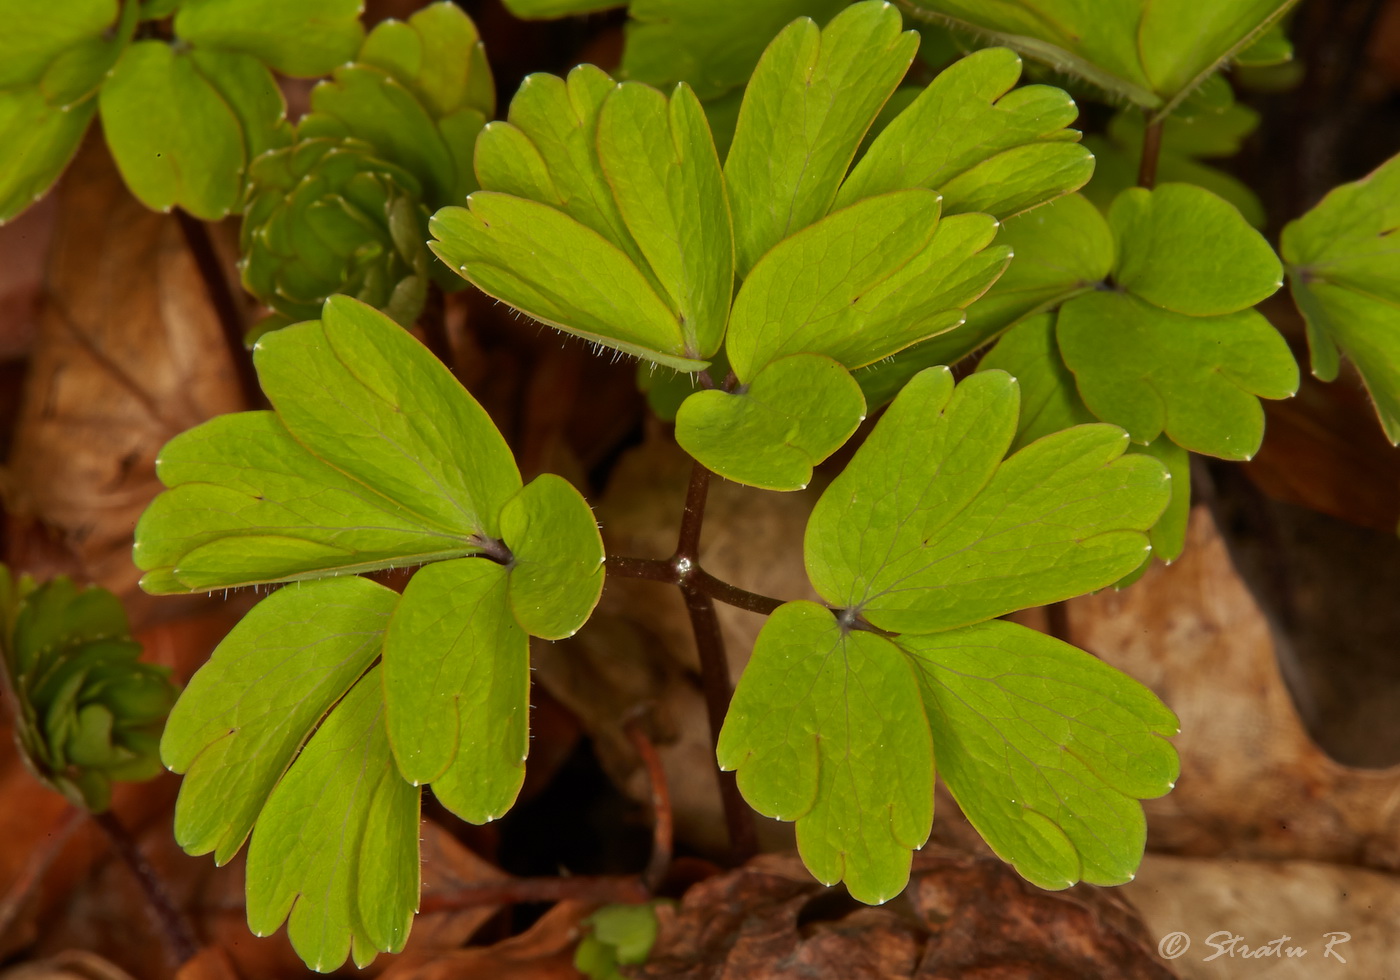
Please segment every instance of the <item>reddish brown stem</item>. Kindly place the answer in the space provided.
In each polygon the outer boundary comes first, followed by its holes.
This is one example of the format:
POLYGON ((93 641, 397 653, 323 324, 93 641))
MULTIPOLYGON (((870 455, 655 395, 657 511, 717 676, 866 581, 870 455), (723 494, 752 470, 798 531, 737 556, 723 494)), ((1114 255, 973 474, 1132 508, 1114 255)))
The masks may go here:
POLYGON ((680 586, 684 585, 701 594, 733 606, 768 616, 783 604, 783 600, 747 591, 717 578, 694 564, 684 575, 677 571, 675 560, 648 559, 608 555, 606 568, 609 574, 680 586))
POLYGON ((106 834, 115 853, 129 868, 137 880, 165 941, 168 953, 177 967, 193 958, 198 953, 198 944, 188 920, 175 906, 163 882, 138 848, 131 834, 111 811, 93 814, 93 819, 106 834))
POLYGON ((490 905, 508 905, 522 903, 551 903, 569 900, 579 900, 596 904, 646 902, 652 897, 650 891, 638 876, 578 876, 553 878, 517 878, 504 881, 469 885, 454 890, 450 893, 426 896, 421 900, 420 913, 447 911, 490 905))
MULTIPOLYGON (((689 588, 682 587, 701 665, 701 683, 706 702, 712 747, 717 751, 718 739, 733 692, 722 635, 712 599, 689 588)), ((741 863, 757 852, 757 841, 752 812, 740 794, 734 772, 718 771, 717 775, 731 848, 731 856, 735 863, 741 863)))
POLYGON ((1163 132, 1164 120, 1159 120, 1146 124, 1137 183, 1141 187, 1151 190, 1155 185, 1163 132))
POLYGON ((666 774, 656 747, 643 729, 639 720, 634 719, 625 726, 626 733, 639 755, 648 774, 653 814, 653 845, 650 859, 642 877, 648 888, 654 891, 664 879, 670 867, 673 853, 673 814, 666 774))

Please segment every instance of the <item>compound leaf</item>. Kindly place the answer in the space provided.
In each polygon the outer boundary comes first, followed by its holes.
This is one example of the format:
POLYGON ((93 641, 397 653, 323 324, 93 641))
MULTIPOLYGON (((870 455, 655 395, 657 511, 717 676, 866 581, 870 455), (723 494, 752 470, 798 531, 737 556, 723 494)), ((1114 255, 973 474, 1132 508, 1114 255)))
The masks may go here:
POLYGON ((508 588, 509 604, 518 624, 529 634, 550 641, 571 636, 585 623, 600 598, 604 577, 604 548, 598 525, 586 500, 566 479, 545 473, 529 483, 505 504, 500 519, 502 538, 511 552, 508 588))
POLYGON ((988 48, 969 55, 944 70, 877 137, 841 187, 835 206, 840 207, 874 194, 920 186, 942 192, 945 214, 979 210, 1003 218, 1081 187, 1093 173, 1093 157, 1075 142, 1079 133, 1065 128, 1075 120, 1079 109, 1063 90, 1037 84, 1012 90, 1021 74, 1021 59, 1008 48, 988 48))
POLYGON ((218 92, 238 120, 244 146, 244 158, 249 161, 270 149, 285 145, 291 140, 290 128, 285 119, 286 109, 284 99, 274 77, 265 65, 251 55, 213 50, 192 49, 189 56, 197 70, 218 92))
POLYGON ((604 345, 684 371, 700 370, 708 363, 694 357, 674 312, 656 293, 631 259, 611 242, 563 212, 531 200, 485 191, 472 194, 466 208, 445 208, 431 218, 430 229, 436 241, 429 244, 436 255, 486 293, 550 325, 604 345))
POLYGON ((1133 295, 1098 291, 1066 302, 1058 317, 1057 336, 1064 363, 1073 371, 1083 401, 1099 418, 1124 427, 1136 442, 1149 443, 1163 431, 1182 448, 1230 459, 1247 459, 1258 451, 1265 420, 1256 396, 1276 399, 1292 396, 1298 385, 1298 368, 1285 341, 1262 316, 1252 309, 1217 317, 1191 317, 1155 307, 1133 295))
POLYGON ((293 4, 280 0, 183 0, 175 16, 174 29, 178 37, 201 47, 246 53, 255 56, 282 74, 298 77, 315 77, 353 60, 364 33, 359 18, 361 0, 298 0, 293 4))
POLYGON ((464 819, 480 824, 502 815, 512 804, 522 783, 528 746, 528 637, 513 618, 508 599, 508 568, 485 559, 470 558, 427 565, 412 577, 389 625, 384 644, 384 682, 388 731, 400 774, 414 784, 432 782, 439 800, 464 819), (441 780, 448 776, 457 793, 443 793, 441 780))
POLYGON ((803 353, 778 358, 762 368, 752 380, 732 393, 708 389, 693 393, 682 403, 676 417, 676 439, 687 452, 712 471, 737 482, 773 490, 797 490, 807 487, 814 467, 847 441, 865 417, 865 402, 858 386, 843 366, 821 354, 803 353))
POLYGON ((1195 317, 1233 313, 1252 306, 1275 292, 1282 283, 1282 268, 1271 247, 1231 204, 1201 187, 1189 184, 1163 184, 1152 191, 1131 187, 1116 198, 1109 212, 1109 222, 1119 245, 1114 277, 1116 284, 1156 306, 1195 317))
POLYGON ((108 146, 128 187, 147 207, 165 211, 177 205, 198 218, 220 220, 240 203, 245 150, 240 120, 219 92, 199 71, 188 51, 180 52, 162 41, 140 41, 128 46, 100 90, 99 105, 108 146))
POLYGON ((312 730, 379 655, 390 615, 399 599, 396 593, 366 579, 349 576, 280 589, 253 608, 233 629, 191 680, 171 713, 161 740, 161 757, 167 767, 184 775, 175 812, 175 838, 189 854, 214 853, 217 864, 227 863, 241 847, 273 789, 312 730))
POLYGON ((664 88, 681 81, 689 83, 701 100, 713 99, 748 81, 767 43, 796 17, 808 16, 823 24, 846 5, 847 0, 766 0, 760 4, 742 0, 714 0, 701 6, 685 0, 635 0, 630 4, 621 72, 627 77, 664 88))
POLYGON ((706 359, 714 354, 723 339, 733 287, 734 243, 723 177, 703 109, 689 88, 680 84, 669 101, 659 91, 638 83, 624 83, 609 95, 599 116, 597 142, 598 158, 626 227, 677 314, 686 350, 706 359))
POLYGON ((1109 226, 1097 209, 1080 194, 1070 194, 1002 223, 996 239, 997 246, 1009 248, 1014 254, 1004 274, 968 309, 965 325, 923 342, 855 374, 872 406, 886 403, 913 375, 930 366, 956 363, 1014 323, 1041 311, 1057 307, 1066 299, 1102 282, 1112 269, 1115 248, 1109 226))
POLYGON ((176 437, 161 451, 156 472, 171 490, 160 495, 138 522, 134 560, 146 573, 142 587, 157 593, 193 591, 320 576, 329 572, 364 571, 476 553, 480 548, 467 531, 384 496, 316 458, 295 441, 270 411, 222 415, 176 437))
POLYGON ((394 766, 384 725, 384 704, 378 668, 373 668, 341 699, 272 792, 253 832, 247 863, 247 915, 250 929, 258 936, 268 935, 286 920, 290 942, 304 961, 319 973, 336 970, 351 953, 357 966, 367 965, 379 951, 397 952, 406 940, 419 893, 419 791, 403 780, 394 766))
POLYGON ((1065 888, 1080 880, 1105 885, 1130 881, 1144 853, 1145 823, 1139 800, 1163 795, 1171 789, 1180 771, 1176 753, 1164 737, 1178 731, 1176 716, 1147 689, 1088 654, 1051 637, 1009 622, 993 621, 928 636, 902 636, 895 641, 914 665, 931 729, 939 771, 962 810, 993 850, 1034 884, 1050 889, 1065 888))
POLYGON ((933 756, 927 724, 910 664, 891 641, 871 632, 846 629, 829 610, 808 601, 783 604, 765 623, 730 706, 717 746, 721 768, 737 771, 738 785, 751 806, 769 817, 796 822, 799 852, 812 874, 828 885, 844 879, 853 898, 875 905, 897 895, 908 881, 912 850, 926 842, 932 822, 933 756))
POLYGON ((909 67, 919 40, 914 32, 901 32, 901 17, 891 5, 873 0, 847 7, 823 29, 806 17, 789 25, 765 50, 746 91, 725 168, 734 220, 737 272, 743 277, 770 247, 828 213, 852 158, 879 111, 909 67))
POLYGON ((279 417, 295 439, 328 464, 435 521, 465 533, 498 536, 497 520, 501 507, 522 485, 512 454, 490 418, 437 358, 384 314, 345 296, 332 296, 325 304, 322 319, 274 331, 260 339, 253 354, 261 383, 279 417))
POLYGON ((1283 229, 1282 250, 1288 265, 1291 291, 1307 322, 1313 373, 1326 382, 1337 378, 1340 352, 1354 361, 1373 399, 1386 434, 1393 443, 1400 442, 1400 284, 1400 159, 1397 155, 1364 179, 1335 188, 1312 210, 1283 229))
POLYGON ((923 371, 905 387, 846 469, 822 495, 807 526, 804 547, 808 574, 820 595, 834 605, 852 609, 883 630, 920 633, 946 630, 1103 587, 1138 567, 1150 549, 1145 534, 1166 508, 1170 494, 1166 473, 1158 462, 1138 455, 1123 457, 1128 436, 1110 425, 1079 426, 1041 439, 1002 462, 1016 431, 1019 400, 1016 383, 1003 372, 976 373, 956 388, 946 368, 923 371))
POLYGON ((745 383, 774 359, 801 352, 822 353, 851 368, 867 365, 929 336, 960 325, 963 308, 986 290, 1004 267, 1009 255, 1005 248, 985 249, 995 234, 996 222, 987 215, 959 215, 940 222, 937 194, 913 188, 867 198, 834 213, 780 242, 756 264, 735 300, 726 350, 737 378, 745 383))

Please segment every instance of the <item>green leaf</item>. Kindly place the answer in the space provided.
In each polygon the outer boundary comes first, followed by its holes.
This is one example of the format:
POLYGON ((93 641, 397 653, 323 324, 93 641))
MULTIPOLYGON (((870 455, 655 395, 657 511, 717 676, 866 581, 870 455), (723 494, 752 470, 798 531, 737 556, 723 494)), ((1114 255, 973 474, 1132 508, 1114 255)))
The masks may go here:
MULTIPOLYGON (((760 4, 743 0, 716 0, 700 5, 684 0, 632 0, 622 60, 622 75, 664 88, 682 81, 689 83, 700 99, 711 100, 747 81, 768 42, 793 20, 803 15, 823 24, 846 5, 846 0, 766 0, 760 4)), ((509 0, 508 5, 539 5, 550 0, 509 0)))
POLYGON ((846 442, 865 417, 865 402, 858 385, 838 362, 821 354, 804 353, 785 356, 766 364, 751 381, 732 393, 712 389, 694 392, 681 405, 676 418, 676 439, 683 449, 709 469, 730 480, 771 490, 803 490, 811 480, 813 468, 846 442))
POLYGON ((384 725, 379 669, 374 668, 337 704, 271 794, 253 833, 247 864, 247 913, 250 930, 261 937, 272 933, 286 920, 290 943, 306 963, 319 972, 335 971, 351 953, 357 966, 367 965, 379 951, 397 952, 406 940, 419 895, 419 792, 400 777, 393 764, 384 725))
POLYGON ((176 204, 194 216, 208 220, 221 219, 240 203, 245 150, 239 118, 214 86, 200 72, 188 52, 179 52, 161 41, 140 41, 127 48, 102 87, 99 98, 104 134, 118 167, 131 192, 149 208, 167 211, 176 204))
POLYGON ((328 299, 321 319, 264 335, 255 349, 255 363, 264 389, 279 418, 296 440, 331 466, 445 526, 497 538, 499 509, 522 485, 510 450, 487 414, 436 357, 383 314, 346 296, 328 299))
POLYGON ((765 623, 732 701, 717 745, 720 768, 735 771, 745 799, 763 815, 796 823, 799 852, 811 873, 826 885, 844 879, 853 898, 875 905, 897 895, 908 881, 912 850, 925 844, 932 823, 933 751, 911 664, 891 641, 871 632, 847 630, 828 609, 803 600, 782 605, 765 623))
POLYGON ((1190 458, 1188 452, 1163 435, 1145 446, 1133 446, 1130 451, 1143 453, 1155 457, 1166 466, 1172 489, 1171 501, 1159 520, 1148 532, 1155 557, 1169 563, 1177 559, 1184 550, 1191 506, 1190 458))
POLYGON ((170 769, 184 774, 175 814, 175 838, 189 854, 214 853, 217 864, 225 864, 239 851, 275 786, 315 726, 379 656, 389 618, 399 598, 396 593, 366 579, 350 576, 285 588, 264 599, 237 624, 191 680, 171 713, 161 741, 161 758, 170 769))
POLYGON ((950 329, 962 322, 961 310, 997 279, 1009 256, 1007 248, 986 249, 996 231, 995 220, 985 215, 957 216, 940 221, 937 194, 916 188, 868 198, 832 214, 777 244, 758 262, 740 290, 731 315, 727 349, 734 372, 745 384, 774 359, 804 352, 824 354, 852 369, 869 364, 927 337, 950 329))
POLYGON ((252 54, 280 73, 296 77, 316 77, 354 59, 364 34, 359 19, 361 0, 298 0, 294 4, 279 0, 184 0, 175 18, 174 29, 179 38, 201 47, 252 54))
POLYGON ((50 64, 67 50, 99 37, 118 20, 119 0, 67 0, 60 4, 39 0, 7 0, 5 12, 5 28, 0 34, 0 89, 14 88, 38 82, 50 64))
MULTIPOLYGON (((49 64, 38 81, 38 87, 50 104, 67 110, 91 97, 102 84, 107 74, 131 40, 138 20, 138 7, 133 2, 122 5, 120 19, 101 33, 86 38, 63 51, 49 64)), ((45 19, 53 15, 45 13, 45 19)))
POLYGON ((1297 366, 1285 341, 1261 315, 1251 309, 1218 317, 1191 317, 1154 307, 1133 295, 1100 291, 1071 300, 1059 312, 1057 335, 1062 357, 1075 376, 1084 403, 1101 419, 1125 427, 1136 442, 1148 443, 1164 432, 1182 448, 1230 459, 1249 459, 1262 443, 1264 413, 1255 396, 1276 399, 1292 396, 1298 385, 1297 366))
POLYGON ((505 6, 510 13, 519 18, 526 19, 554 19, 579 14, 596 12, 626 5, 625 0, 504 0, 505 6))
POLYGON ((734 241, 723 177, 704 114, 694 94, 682 84, 669 101, 659 91, 637 83, 625 83, 613 91, 604 104, 598 121, 597 156, 624 222, 677 314, 687 353, 708 359, 723 340, 733 286, 734 241))
POLYGON ((157 473, 170 490, 156 498, 138 524, 134 560, 146 573, 141 586, 156 593, 206 590, 321 576, 329 572, 365 571, 478 553, 482 548, 467 529, 440 521, 436 514, 391 499, 320 460, 297 443, 270 411, 220 416, 176 437, 160 452, 157 473))
POLYGON ((1012 90, 1021 74, 1021 58, 1005 47, 977 51, 944 70, 916 99, 881 132, 841 187, 836 203, 837 208, 885 191, 922 187, 942 191, 944 214, 979 210, 1003 218, 1081 187, 1093 172, 1093 157, 1075 142, 1079 133, 1067 129, 1079 112, 1072 99, 1060 89, 1037 84, 1012 90), (927 133, 940 133, 940 139, 926 139, 927 133))
POLYGON ((734 222, 738 274, 744 277, 770 247, 824 216, 831 209, 843 177, 868 128, 910 65, 919 41, 915 32, 902 32, 900 16, 891 5, 871 0, 848 7, 823 30, 805 18, 790 25, 767 47, 749 83, 725 167, 734 222))
POLYGON ((384 679, 388 732, 400 774, 414 784, 431 782, 440 801, 459 816, 477 824, 498 818, 513 804, 522 783, 529 740, 528 727, 529 666, 527 636, 512 616, 508 595, 508 569, 489 560, 474 558, 432 564, 420 570, 412 577, 392 618, 384 644, 384 679))
POLYGON ((1075 387, 1074 376, 1063 363, 1055 337, 1056 318, 1054 314, 1041 314, 1025 320, 1008 330, 978 363, 978 371, 1004 371, 1017 381, 1020 394, 1020 410, 1016 433, 1009 450, 1015 452, 1043 437, 1077 425, 1095 422, 1096 418, 1083 404, 1075 387))
POLYGON ((1128 442, 1123 431, 1104 425, 1079 426, 1041 439, 1002 462, 1016 431, 1019 399, 1016 383, 1004 372, 979 372, 955 387, 947 369, 929 369, 908 384, 841 475, 826 490, 808 522, 804 548, 808 573, 819 594, 832 604, 852 610, 883 630, 923 633, 949 629, 1104 587, 1140 565, 1149 548, 1145 534, 1166 507, 1170 493, 1163 467, 1141 456, 1122 457, 1128 442))
POLYGON ((485 292, 547 324, 604 345, 684 371, 699 370, 707 364, 687 349, 686 336, 674 313, 656 293, 631 259, 606 239, 561 211, 523 198, 485 191, 472 194, 466 208, 445 208, 430 220, 433 253, 485 292))
POLYGON ((1003 222, 996 239, 997 246, 1009 248, 1015 254, 1003 275, 967 311, 967 324, 896 354, 891 360, 873 365, 855 375, 872 406, 887 403, 910 378, 927 367, 956 363, 1012 324, 1041 311, 1057 307, 1063 300, 1101 283, 1111 270, 1114 256, 1113 237, 1106 222, 1093 205, 1076 193, 1003 222))
POLYGON ((501 537, 511 552, 508 588, 509 605, 516 620, 527 633, 550 641, 570 637, 586 622, 600 598, 604 579, 604 548, 598 525, 586 500, 567 480, 551 474, 543 474, 530 482, 505 504, 500 517, 501 537))
POLYGON ((914 0, 915 6, 941 21, 1010 47, 1059 71, 1080 77, 1122 100, 1127 100, 1165 116, 1221 66, 1253 44, 1297 0, 1221 0, 1202 10, 1170 0, 1115 0, 1087 3, 1077 0, 1010 0, 992 5, 973 0, 914 0))
POLYGON ((326 303, 323 319, 278 330, 260 339, 254 356, 263 385, 279 415, 249 413, 218 418, 177 438, 163 451, 158 472, 171 490, 158 498, 137 525, 136 561, 147 573, 142 586, 152 592, 178 592, 313 577, 331 572, 360 571, 478 553, 497 535, 500 508, 521 486, 511 453, 487 415, 435 357, 384 315, 344 296, 326 303))
POLYGON ((422 184, 424 200, 435 206, 460 203, 475 185, 469 168, 465 167, 470 155, 470 140, 465 147, 450 147, 438 124, 411 90, 388 72, 365 64, 349 64, 336 70, 332 79, 319 83, 311 92, 312 112, 298 123, 298 139, 310 139, 321 136, 359 139, 373 146, 379 156, 410 171, 422 184))
POLYGON ((5 146, 6 164, 0 171, 0 222, 11 220, 47 192, 71 160, 97 108, 96 100, 90 100, 67 111, 49 104, 37 88, 31 86, 0 91, 0 145, 5 146))
POLYGON ((1114 281, 1126 290, 1159 307, 1195 317, 1231 313, 1251 307, 1276 291, 1283 281, 1279 259, 1262 236, 1248 224, 1232 205, 1203 188, 1188 184, 1163 184, 1153 191, 1133 187, 1119 195, 1109 212, 1109 222, 1119 245, 1114 281))
POLYGON ((451 1, 428 4, 405 21, 386 20, 379 23, 365 40, 357 60, 381 69, 409 88, 433 116, 440 119, 467 107, 477 110, 484 118, 494 113, 495 105, 494 85, 479 34, 472 20, 451 1))
MULTIPOLYGON (((477 136, 495 110, 495 88, 484 47, 474 23, 457 5, 438 1, 416 12, 406 21, 382 20, 365 40, 357 61, 380 69, 409 89, 433 120, 453 159, 454 179, 445 196, 435 201, 440 204, 456 204, 477 187, 473 166, 473 154, 477 136)), ((355 137, 371 138, 377 119, 356 116, 351 125, 355 137)), ((340 110, 350 124, 348 108, 342 103, 340 110)))
POLYGON ((597 151, 597 127, 603 104, 618 86, 607 74, 591 65, 582 65, 570 71, 567 80, 540 73, 527 76, 511 102, 507 122, 492 122, 477 141, 476 170, 482 189, 522 197, 561 210, 623 251, 647 275, 650 268, 627 230, 599 163, 597 151))
POLYGON ((97 813, 109 808, 112 781, 149 779, 161 772, 157 748, 159 731, 175 695, 168 668, 140 662, 141 645, 132 640, 125 612, 114 595, 96 587, 78 589, 64 576, 39 585, 26 575, 15 581, 6 567, 0 564, 0 652, 16 742, 27 769, 46 786, 64 795, 74 805, 97 813))
POLYGON ((1143 65, 1156 91, 1169 97, 1187 94, 1225 61, 1251 46, 1297 0, 1227 0, 1195 11, 1164 0, 1148 0, 1144 4, 1138 39, 1143 65))
POLYGON ((1060 889, 1081 880, 1106 886, 1130 881, 1143 855, 1146 828, 1139 799, 1159 797, 1171 789, 1180 771, 1176 753, 1162 736, 1178 732, 1177 718, 1150 691, 1090 655, 1060 641, 1012 623, 993 621, 930 636, 901 637, 896 641, 915 666, 941 775, 969 820, 997 854, 1040 888, 1060 889))
POLYGON ((1373 400, 1386 433, 1393 444, 1400 440, 1400 302, 1400 217, 1400 158, 1394 156, 1365 179, 1337 187, 1309 212, 1284 228, 1281 247, 1288 266, 1291 291, 1307 322, 1313 373, 1326 382, 1338 377, 1340 352, 1354 361, 1373 400))
POLYGON ((243 138, 245 158, 250 161, 267 151, 288 144, 291 140, 291 131, 286 119, 286 105, 275 78, 265 66, 252 56, 235 53, 194 49, 190 53, 190 58, 202 76, 215 88, 238 119, 243 138))

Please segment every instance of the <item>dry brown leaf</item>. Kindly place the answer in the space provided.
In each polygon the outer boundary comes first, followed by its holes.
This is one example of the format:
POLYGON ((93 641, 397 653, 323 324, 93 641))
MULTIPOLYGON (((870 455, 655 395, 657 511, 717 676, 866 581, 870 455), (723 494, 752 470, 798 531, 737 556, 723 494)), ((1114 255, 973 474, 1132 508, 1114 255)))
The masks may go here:
POLYGON ((433 953, 404 953, 381 976, 383 980, 582 980, 582 975, 573 966, 573 952, 579 938, 579 922, 594 909, 592 905, 570 901, 557 904, 527 931, 493 945, 433 953))
POLYGON ((216 945, 203 948, 191 959, 181 966, 174 980, 239 980, 239 975, 226 951, 216 945))
POLYGON ((661 930, 650 961, 629 975, 646 980, 800 980, 819 977, 865 980, 893 978, 1007 980, 1026 977, 1073 980, 1167 980, 1174 975, 1154 958, 1145 931, 1130 908, 1108 892, 1085 886, 1053 894, 1030 886, 999 860, 932 845, 916 855, 911 887, 901 897, 878 909, 858 905, 840 889, 825 888, 813 881, 795 854, 764 855, 740 870, 702 882, 688 892, 679 907, 658 909, 661 930))
MULTIPOLYGON (((148 211, 126 192, 98 140, 91 140, 69 170, 58 196, 57 224, 45 276, 45 301, 8 470, 7 509, 21 519, 32 519, 57 531, 76 562, 64 570, 130 597, 138 574, 130 559, 130 536, 137 517, 158 489, 153 468, 156 453, 169 438, 213 415, 243 407, 237 380, 205 290, 173 217, 148 211)), ((42 574, 42 570, 11 554, 12 562, 42 574)))
POLYGON ((1140 911, 1150 933, 1184 980, 1316 980, 1320 978, 1388 977, 1400 962, 1400 937, 1395 930, 1395 912, 1400 906, 1400 878, 1392 874, 1307 861, 1237 861, 1148 855, 1136 879, 1122 890, 1140 911), (1279 954, 1243 955, 1261 948, 1278 948, 1279 954), (1286 948, 1305 951, 1290 956, 1286 948))
POLYGON ((1179 714, 1183 732, 1173 741, 1182 757, 1182 777, 1170 795, 1147 803, 1150 849, 1179 854, 1263 858, 1301 858, 1400 870, 1400 769, 1358 770, 1333 761, 1309 738, 1283 680, 1270 625, 1236 571, 1208 510, 1199 507, 1193 512, 1184 556, 1171 567, 1156 566, 1138 583, 1120 593, 1110 590, 1067 603, 1068 638, 1151 687, 1179 714))
POLYGON ((79 950, 68 950, 42 961, 21 965, 0 973, 0 980, 136 980, 131 975, 113 964, 94 954, 79 950))
MULTIPOLYGON (((462 845, 445 830, 432 821, 424 821, 421 827, 421 855, 423 871, 422 898, 450 895, 466 886, 505 880, 509 876, 462 845)), ((463 944, 499 910, 498 906, 485 905, 458 909, 446 909, 422 914, 416 917, 406 949, 407 954, 455 948, 463 944)))

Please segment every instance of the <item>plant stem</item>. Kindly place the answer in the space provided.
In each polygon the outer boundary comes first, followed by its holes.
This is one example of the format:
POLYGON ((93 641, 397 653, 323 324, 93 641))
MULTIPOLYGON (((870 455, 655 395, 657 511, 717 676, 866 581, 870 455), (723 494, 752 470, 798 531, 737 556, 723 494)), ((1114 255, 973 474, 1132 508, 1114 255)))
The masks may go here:
MULTIPOLYGON (((682 586, 701 664, 701 683, 706 702, 712 747, 717 751, 718 739, 733 692, 722 635, 713 602, 709 597, 682 586)), ((757 852, 757 842, 752 810, 745 803, 738 789, 736 774, 732 771, 716 771, 731 848, 731 856, 735 863, 742 863, 757 852)))
POLYGON ((111 811, 93 814, 93 819, 106 834, 115 853, 128 867, 136 878, 147 900, 150 909, 166 942, 167 950, 178 966, 193 958, 198 952, 199 947, 189 922, 175 906, 164 884, 140 851, 131 834, 111 811))
POLYGON ((186 245, 194 260, 224 337, 226 347, 246 403, 251 408, 263 407, 267 404, 256 376, 250 353, 244 345, 244 324, 238 303, 228 284, 223 266, 204 223, 181 209, 176 208, 174 213, 186 245))
POLYGON ((1147 123, 1144 132, 1142 151, 1137 182, 1138 186, 1151 190, 1155 185, 1165 119, 1147 123))
POLYGON ((552 903, 573 899, 597 904, 646 902, 652 894, 638 876, 576 876, 551 878, 519 878, 498 882, 466 885, 448 894, 428 895, 421 900, 419 914, 491 905, 508 905, 522 903, 552 903))
MULTIPOLYGON (((698 566, 693 566, 684 579, 693 590, 718 601, 749 611, 765 615, 770 614, 783 604, 783 600, 748 591, 717 578, 698 566)), ((608 555, 606 561, 607 574, 680 586, 684 577, 676 571, 674 560, 650 559, 608 555)))
POLYGON ((639 719, 634 718, 624 726, 624 730, 638 753, 648 774, 653 814, 653 845, 650 859, 642 877, 648 888, 653 891, 657 889, 668 873, 673 855, 673 814, 666 774, 658 752, 643 728, 639 719))
MULTIPOLYGON (((669 563, 684 596, 700 660, 702 689, 706 700, 712 747, 717 749, 718 739, 733 691, 723 639, 712 598, 703 591, 697 581, 704 574, 699 567, 699 551, 710 478, 710 471, 697 461, 693 465, 684 505, 676 550, 669 563)), ((740 863, 758 851, 752 812, 740 796, 734 772, 717 772, 733 860, 740 863)))

